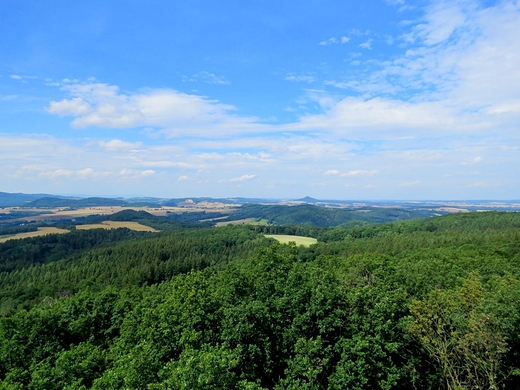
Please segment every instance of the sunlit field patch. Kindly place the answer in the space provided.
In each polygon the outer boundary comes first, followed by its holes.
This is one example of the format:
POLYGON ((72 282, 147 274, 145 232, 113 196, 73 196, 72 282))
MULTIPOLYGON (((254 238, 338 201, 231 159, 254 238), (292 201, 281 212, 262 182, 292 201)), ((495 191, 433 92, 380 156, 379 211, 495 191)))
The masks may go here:
POLYGON ((287 244, 293 241, 296 245, 309 246, 313 244, 317 243, 317 239, 310 237, 297 236, 289 235, 274 235, 266 234, 265 237, 270 238, 272 238, 278 241, 283 244, 287 244))
POLYGON ((98 228, 109 229, 126 228, 137 231, 157 232, 159 231, 148 226, 143 225, 137 222, 125 221, 105 221, 99 224, 76 225, 76 229, 81 230, 96 229, 98 228))
POLYGON ((41 236, 51 234, 60 234, 69 233, 69 230, 52 227, 43 227, 38 229, 38 231, 21 233, 16 234, 2 237, 0 237, 0 243, 2 243, 12 239, 20 239, 41 236))

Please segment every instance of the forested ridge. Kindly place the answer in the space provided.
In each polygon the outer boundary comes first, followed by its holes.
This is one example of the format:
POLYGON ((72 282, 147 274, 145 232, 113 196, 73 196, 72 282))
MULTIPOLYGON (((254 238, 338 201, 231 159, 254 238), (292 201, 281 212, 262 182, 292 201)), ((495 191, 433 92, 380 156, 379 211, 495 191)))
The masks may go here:
MULTIPOLYGON (((56 258, 16 265, 14 250, 7 263, 0 245, 1 264, 9 264, 0 275, 2 317, 0 321, 0 389, 119 389, 431 389, 520 388, 520 213, 473 213, 350 228, 303 226, 230 226, 219 228, 184 229, 142 237, 129 237, 56 258), (276 244, 263 233, 297 234, 318 237, 319 243, 307 248, 276 244)), ((28 245, 34 239, 18 240, 19 245, 28 245)))
POLYGON ((428 217, 435 214, 430 210, 417 210, 397 208, 366 207, 361 209, 320 207, 320 206, 305 204, 293 206, 280 205, 245 204, 231 213, 228 220, 237 220, 248 218, 266 219, 268 224, 281 226, 288 225, 299 225, 323 227, 328 227, 337 226, 348 227, 360 225, 365 225, 369 223, 382 223, 424 217, 428 217))

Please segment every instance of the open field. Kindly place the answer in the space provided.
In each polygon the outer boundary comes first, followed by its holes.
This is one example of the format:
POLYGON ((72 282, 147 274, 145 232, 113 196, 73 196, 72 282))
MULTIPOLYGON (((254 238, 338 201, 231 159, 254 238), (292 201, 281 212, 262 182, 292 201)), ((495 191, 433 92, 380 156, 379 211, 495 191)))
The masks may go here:
POLYGON ((220 227, 218 226, 237 225, 250 224, 254 223, 256 219, 254 218, 245 218, 245 219, 230 221, 224 221, 216 223, 215 226, 220 227))
POLYGON ((264 236, 268 238, 272 238, 278 241, 283 244, 287 244, 290 242, 295 242, 296 245, 309 246, 318 242, 317 241, 316 239, 311 237, 296 236, 290 235, 275 235, 265 234, 264 236))
POLYGON ((227 207, 211 207, 205 208, 199 207, 174 207, 164 206, 159 208, 143 207, 111 206, 99 206, 97 207, 87 207, 75 209, 71 209, 66 207, 50 208, 22 208, 16 207, 0 208, 0 214, 9 214, 12 212, 30 212, 39 213, 38 215, 34 215, 11 219, 10 222, 48 221, 54 221, 72 219, 81 217, 85 217, 93 215, 109 215, 117 213, 124 210, 144 211, 156 216, 165 216, 170 213, 179 213, 208 211, 226 213, 230 213, 234 210, 227 207))
POLYGON ((214 225, 218 227, 221 226, 226 226, 230 224, 233 225, 241 225, 245 224, 254 225, 267 225, 268 221, 265 219, 258 220, 257 218, 247 218, 239 220, 227 221, 218 222, 214 225))
POLYGON ((15 235, 4 236, 0 237, 0 243, 2 243, 12 239, 21 239, 25 238, 41 236, 49 234, 60 234, 69 233, 69 230, 52 227, 43 227, 38 229, 38 231, 32 232, 19 233, 15 235))
POLYGON ((137 231, 158 232, 159 231, 148 226, 143 225, 137 222, 123 221, 122 222, 116 221, 103 221, 102 223, 98 224, 77 225, 75 229, 82 230, 94 229, 98 228, 109 229, 126 228, 137 231))
MULTIPOLYGON (((143 225, 136 222, 105 221, 100 224, 80 225, 76 226, 76 229, 81 230, 100 228, 107 229, 128 228, 136 231, 159 232, 159 231, 148 226, 143 225)), ((60 234, 69 233, 70 231, 65 229, 61 229, 54 227, 42 227, 37 229, 39 231, 20 233, 12 235, 0 236, 0 243, 2 243, 12 239, 21 239, 40 236, 51 234, 60 234)))

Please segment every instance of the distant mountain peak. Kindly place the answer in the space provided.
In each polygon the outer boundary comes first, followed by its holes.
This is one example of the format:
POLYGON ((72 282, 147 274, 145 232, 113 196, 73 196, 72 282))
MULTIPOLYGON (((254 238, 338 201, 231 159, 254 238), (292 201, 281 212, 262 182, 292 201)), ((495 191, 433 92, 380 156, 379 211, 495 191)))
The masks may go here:
POLYGON ((296 200, 298 201, 310 203, 315 203, 319 201, 319 200, 316 199, 309 196, 305 196, 304 198, 298 199, 296 200))

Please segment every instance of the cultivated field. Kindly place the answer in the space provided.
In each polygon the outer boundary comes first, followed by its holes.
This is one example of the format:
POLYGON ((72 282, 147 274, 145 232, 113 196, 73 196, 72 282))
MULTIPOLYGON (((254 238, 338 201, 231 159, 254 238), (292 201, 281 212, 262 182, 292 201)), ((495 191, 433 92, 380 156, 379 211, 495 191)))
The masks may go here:
POLYGON ((287 235, 275 235, 265 234, 267 235, 263 235, 268 238, 272 238, 278 241, 283 244, 287 244, 291 242, 295 242, 296 245, 309 246, 318 242, 315 238, 299 236, 287 235))
MULTIPOLYGON (((100 224, 81 225, 77 225, 75 229, 82 230, 100 228, 107 229, 128 228, 136 231, 159 232, 159 231, 148 226, 143 225, 136 222, 105 221, 100 224)), ((70 231, 65 229, 61 229, 54 227, 42 227, 37 229, 39 231, 20 233, 13 235, 0 236, 0 243, 2 243, 12 239, 20 239, 41 236, 51 234, 60 234, 69 233, 70 231)))
POLYGON ((123 221, 103 221, 102 223, 98 224, 77 225, 75 229, 82 230, 94 229, 99 228, 108 229, 127 228, 136 231, 158 232, 159 231, 148 226, 143 225, 137 222, 123 221))
POLYGON ((12 239, 21 239, 25 238, 41 236, 51 234, 60 234, 69 233, 69 230, 52 227, 43 227, 38 229, 38 231, 31 232, 19 233, 14 235, 4 236, 0 237, 0 243, 2 243, 12 239))
POLYGON ((146 207, 109 206, 87 207, 75 209, 71 209, 67 207, 47 208, 26 208, 14 207, 0 208, 0 214, 9 214, 16 211, 34 212, 39 214, 19 218, 11 219, 10 222, 52 221, 65 220, 94 215, 110 215, 125 210, 145 211, 153 215, 160 216, 165 216, 169 213, 179 213, 208 211, 225 213, 229 213, 233 210, 228 207, 221 206, 219 203, 211 207, 208 203, 205 208, 201 206, 172 207, 166 206, 158 208, 146 207))

